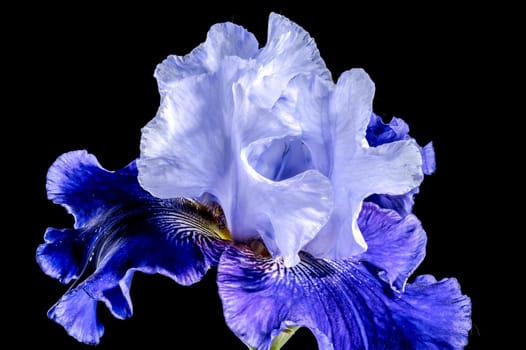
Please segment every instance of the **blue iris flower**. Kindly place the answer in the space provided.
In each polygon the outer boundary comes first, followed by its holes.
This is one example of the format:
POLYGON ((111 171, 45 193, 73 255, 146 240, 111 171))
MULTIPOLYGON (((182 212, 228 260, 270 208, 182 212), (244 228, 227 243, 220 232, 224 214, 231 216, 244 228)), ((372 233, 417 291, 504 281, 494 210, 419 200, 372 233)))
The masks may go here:
POLYGON ((407 124, 397 117, 386 123, 371 110, 375 86, 365 71, 351 68, 334 82, 312 38, 305 30, 281 15, 270 14, 267 44, 261 48, 252 33, 232 23, 214 24, 203 43, 186 56, 169 56, 155 71, 161 97, 158 113, 142 130, 139 158, 123 169, 115 172, 104 170, 93 156, 82 150, 63 154, 49 169, 47 186, 49 199, 66 207, 75 218, 74 229, 47 229, 44 243, 37 248, 37 260, 44 272, 64 283, 73 282, 69 290, 50 310, 48 315, 81 342, 97 344, 104 330, 96 315, 97 302, 103 302, 117 318, 131 317, 132 308, 129 292, 134 271, 163 274, 184 285, 198 282, 210 267, 218 266, 217 283, 227 325, 245 344, 254 349, 268 349, 297 327, 310 328, 321 349, 462 349, 471 326, 471 304, 453 277, 438 281, 428 274, 408 280, 425 256, 426 234, 420 222, 412 212, 414 198, 425 175, 435 171, 433 144, 422 147, 410 136, 407 124))

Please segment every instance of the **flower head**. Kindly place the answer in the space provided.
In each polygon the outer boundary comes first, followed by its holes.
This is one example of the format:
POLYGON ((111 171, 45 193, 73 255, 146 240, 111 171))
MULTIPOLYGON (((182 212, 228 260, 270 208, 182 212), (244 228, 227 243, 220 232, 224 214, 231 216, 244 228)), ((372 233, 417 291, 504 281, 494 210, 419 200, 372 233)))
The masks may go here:
POLYGON ((422 179, 435 170, 433 144, 422 147, 409 135, 408 125, 398 117, 385 124, 372 110, 375 85, 363 69, 347 70, 334 82, 313 40, 305 30, 281 15, 270 14, 267 42, 262 48, 251 33, 232 23, 215 24, 210 30, 204 43, 185 56, 169 56, 155 71, 161 99, 157 114, 142 130, 139 159, 117 172, 104 171, 94 157, 84 152, 70 152, 59 158, 48 174, 48 197, 67 208, 77 219, 73 230, 48 229, 45 243, 37 249, 37 259, 44 272, 63 281, 78 280, 48 314, 82 342, 96 343, 103 332, 95 312, 96 302, 103 301, 117 318, 131 316, 129 289, 134 271, 164 274, 181 284, 196 283, 210 267, 218 265, 217 282, 227 324, 238 337, 251 348, 270 349, 281 333, 295 327, 308 327, 316 338, 320 349, 366 348, 371 349, 439 348, 460 349, 467 343, 471 309, 470 299, 462 294, 454 278, 438 281, 428 274, 408 281, 425 256, 426 233, 411 209, 422 179))
POLYGON ((337 84, 333 83, 313 40, 306 31, 282 16, 270 14, 267 44, 260 50, 253 36, 234 24, 227 23, 212 27, 204 44, 185 57, 169 57, 156 70, 162 99, 157 116, 144 128, 138 165, 140 184, 155 196, 166 198, 175 196, 194 197, 209 193, 215 196, 225 212, 227 222, 235 240, 240 241, 261 238, 273 256, 283 258, 288 267, 298 263, 298 252, 309 244, 308 250, 320 257, 348 257, 364 251, 367 247, 356 221, 364 198, 372 194, 402 195, 418 187, 422 179, 422 157, 413 139, 399 140, 373 147, 367 143, 366 130, 371 118, 374 84, 363 70, 352 70, 343 74, 337 84))

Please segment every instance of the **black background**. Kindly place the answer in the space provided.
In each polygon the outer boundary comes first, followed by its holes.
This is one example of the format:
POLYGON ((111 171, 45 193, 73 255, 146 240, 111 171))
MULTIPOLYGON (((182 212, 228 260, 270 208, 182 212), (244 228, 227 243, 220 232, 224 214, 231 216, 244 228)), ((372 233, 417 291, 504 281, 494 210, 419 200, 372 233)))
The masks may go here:
MULTIPOLYGON (((3 76, 10 78, 3 105, 15 107, 4 113, 5 204, 9 207, 5 221, 9 223, 4 248, 5 255, 3 291, 7 293, 4 318, 8 323, 5 339, 13 339, 22 345, 37 344, 42 348, 65 349, 89 349, 68 336, 60 326, 47 319, 46 312, 68 288, 42 273, 35 261, 35 249, 42 241, 46 227, 69 227, 73 221, 62 208, 46 200, 45 179, 47 169, 60 154, 83 148, 96 155, 105 168, 115 170, 132 161, 139 153, 140 129, 155 115, 159 100, 153 72, 156 65, 170 54, 185 55, 203 41, 210 26, 218 22, 233 21, 254 33, 263 47, 266 41, 267 22, 270 11, 281 13, 305 28, 316 41, 322 55, 335 80, 344 71, 354 67, 364 67, 376 84, 374 111, 387 118, 397 116, 409 123, 411 135, 422 145, 432 141, 436 147, 437 173, 425 178, 414 209, 428 233, 427 256, 416 274, 430 273, 439 278, 456 277, 473 304, 473 328, 467 349, 481 349, 493 338, 505 343, 507 336, 498 331, 508 323, 497 314, 502 308, 496 297, 498 269, 492 268, 498 249, 490 237, 503 229, 497 225, 501 205, 490 204, 496 195, 492 186, 501 158, 488 155, 495 143, 496 122, 487 123, 486 118, 505 118, 492 102, 499 89, 494 79, 509 57, 504 53, 493 60, 496 51, 504 52, 499 14, 489 8, 477 13, 470 10, 431 8, 386 9, 379 6, 367 9, 329 5, 293 5, 285 2, 211 8, 203 4, 178 9, 160 7, 148 9, 130 6, 117 9, 103 8, 31 7, 3 12, 13 20, 4 30, 3 76)), ((202 282, 190 287, 180 287, 166 277, 136 274, 131 291, 134 308, 133 318, 124 321, 113 319, 103 307, 100 312, 106 331, 97 350, 144 346, 149 349, 214 348, 245 349, 225 325, 214 280, 215 272, 211 271, 202 282)), ((302 330, 284 349, 316 349, 315 341, 309 332, 302 330)))

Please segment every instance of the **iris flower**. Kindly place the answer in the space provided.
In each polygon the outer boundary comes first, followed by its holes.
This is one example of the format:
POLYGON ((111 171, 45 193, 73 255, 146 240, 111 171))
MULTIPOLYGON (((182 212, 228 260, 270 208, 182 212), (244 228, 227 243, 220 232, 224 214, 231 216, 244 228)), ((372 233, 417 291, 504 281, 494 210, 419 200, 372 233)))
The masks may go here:
POLYGON ((227 326, 251 349, 279 349, 298 327, 307 327, 313 333, 320 349, 461 349, 466 345, 471 323, 471 305, 455 278, 436 279, 429 275, 411 276, 424 258, 427 238, 421 223, 412 212, 414 198, 425 175, 435 171, 433 144, 422 147, 410 136, 406 122, 396 117, 386 123, 372 110, 375 85, 363 69, 347 70, 334 82, 312 38, 303 28, 275 12, 270 15, 266 46, 261 47, 252 33, 230 22, 212 25, 205 41, 186 56, 169 56, 155 71, 161 99, 157 115, 143 128, 139 157, 122 170, 107 171, 86 151, 73 151, 60 156, 47 173, 48 198, 63 206, 76 218, 73 229, 47 229, 44 243, 37 248, 37 261, 46 274, 72 286, 47 314, 80 342, 98 344, 104 329, 97 317, 96 306, 102 301, 117 319, 131 317, 133 309, 129 294, 134 271, 162 274, 185 286, 199 281, 209 268, 217 266, 217 284, 227 326))

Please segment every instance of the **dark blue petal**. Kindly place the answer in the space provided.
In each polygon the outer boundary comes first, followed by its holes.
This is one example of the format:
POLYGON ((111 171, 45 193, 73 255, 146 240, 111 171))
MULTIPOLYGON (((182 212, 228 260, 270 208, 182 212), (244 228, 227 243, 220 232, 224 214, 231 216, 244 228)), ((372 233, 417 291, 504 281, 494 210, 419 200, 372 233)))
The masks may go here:
POLYGON ((73 151, 61 155, 48 170, 46 186, 48 198, 57 204, 63 205, 75 218, 75 228, 82 227, 94 216, 120 203, 122 199, 141 198, 149 195, 139 186, 137 179, 137 170, 134 161, 126 167, 116 172, 112 172, 102 168, 95 156, 83 151, 73 151))
POLYGON ((222 255, 218 269, 218 286, 223 305, 226 322, 235 334, 248 345, 260 349, 269 349, 274 337, 286 328, 294 325, 308 327, 316 337, 319 349, 462 349, 467 342, 468 331, 471 327, 470 315, 471 309, 470 299, 462 294, 455 279, 447 279, 437 282, 430 276, 419 277, 414 283, 407 286, 405 292, 399 296, 392 293, 388 285, 377 277, 377 271, 370 271, 372 267, 354 260, 331 261, 314 258, 307 254, 302 254, 300 264, 288 269, 281 263, 256 254, 246 246, 231 246, 222 255))
POLYGON ((75 229, 60 229, 48 228, 45 233, 44 238, 46 243, 38 246, 36 256, 37 262, 45 273, 51 277, 58 279, 62 283, 69 283, 70 281, 79 277, 86 258, 82 240, 79 238, 83 235, 75 229))
POLYGON ((80 341, 92 344, 97 343, 103 331, 96 314, 96 305, 98 301, 104 302, 115 317, 122 319, 132 315, 132 305, 129 292, 134 272, 139 271, 150 274, 160 273, 183 285, 188 285, 199 281, 210 267, 217 265, 221 252, 229 243, 222 213, 217 207, 206 206, 190 199, 156 199, 138 188, 135 166, 131 165, 120 172, 112 173, 95 167, 96 158, 83 152, 71 152, 60 158, 52 171, 54 179, 65 179, 66 175, 82 182, 95 193, 92 197, 73 184, 61 186, 62 190, 71 190, 73 194, 53 192, 52 198, 59 198, 59 203, 70 209, 73 214, 86 219, 77 221, 77 228, 60 230, 51 228, 46 231, 45 242, 37 248, 37 261, 45 273, 66 283, 74 279, 79 279, 49 312, 49 317, 65 327, 68 332, 80 341), (99 207, 91 207, 90 197, 99 207), (89 203, 80 203, 78 197, 84 198, 89 203), (85 160, 90 160, 90 167, 85 160), (75 170, 73 164, 79 165, 75 170))
POLYGON ((368 245, 367 251, 356 257, 360 260, 367 262, 379 268, 379 276, 397 292, 402 292, 408 279, 425 257, 425 249, 427 237, 419 220, 412 214, 403 217, 395 211, 387 209, 383 209, 372 203, 364 203, 358 219, 358 224, 368 245))
POLYGON ((97 344, 105 329, 96 316, 97 308, 97 301, 92 298, 82 289, 76 288, 66 293, 48 312, 48 317, 61 325, 65 328, 69 335, 75 338, 79 341, 88 344, 97 344))
POLYGON ((366 130, 366 139, 371 147, 375 147, 383 144, 401 140, 410 139, 409 134, 409 126, 400 118, 393 117, 389 123, 384 123, 381 117, 373 113, 366 130))
POLYGON ((101 334, 99 323, 96 318, 96 311, 79 312, 79 304, 83 303, 88 306, 99 301, 104 302, 115 317, 122 319, 132 316, 132 305, 129 292, 134 271, 139 271, 150 274, 158 273, 170 277, 179 284, 188 285, 199 281, 209 268, 217 264, 220 255, 228 242, 219 238, 201 212, 201 208, 183 200, 150 200, 139 206, 131 206, 103 217, 103 220, 97 222, 97 228, 102 234, 98 238, 91 252, 84 279, 62 298, 50 311, 50 317, 66 328, 68 332, 80 341, 92 343, 98 343, 101 334), (85 295, 90 297, 89 303, 85 295))

